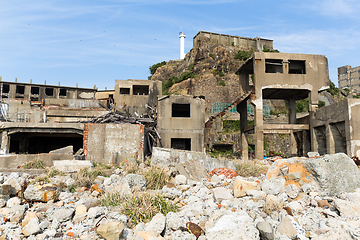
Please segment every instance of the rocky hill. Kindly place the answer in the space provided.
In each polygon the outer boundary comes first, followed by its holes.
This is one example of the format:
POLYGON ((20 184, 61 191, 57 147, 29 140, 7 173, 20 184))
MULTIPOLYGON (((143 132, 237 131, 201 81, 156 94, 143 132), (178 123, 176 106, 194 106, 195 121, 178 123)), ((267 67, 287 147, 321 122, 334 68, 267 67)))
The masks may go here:
POLYGON ((205 96, 207 112, 211 111, 211 103, 219 102, 220 103, 230 103, 236 98, 239 93, 238 75, 234 74, 244 61, 240 59, 235 58, 239 51, 243 51, 249 53, 253 50, 237 46, 227 46, 215 43, 210 43, 205 41, 201 41, 198 47, 193 49, 187 54, 183 60, 171 61, 156 69, 155 73, 151 77, 152 80, 159 80, 163 82, 163 93, 168 94, 195 95, 201 95, 205 96))

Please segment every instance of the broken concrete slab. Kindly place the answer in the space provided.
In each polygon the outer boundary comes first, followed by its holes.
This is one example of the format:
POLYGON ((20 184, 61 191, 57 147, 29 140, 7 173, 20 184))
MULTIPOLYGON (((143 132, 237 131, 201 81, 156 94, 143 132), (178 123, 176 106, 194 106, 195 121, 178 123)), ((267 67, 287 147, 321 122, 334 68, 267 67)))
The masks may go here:
POLYGON ((236 168, 236 163, 228 160, 223 160, 210 157, 209 155, 203 152, 197 152, 181 150, 165 148, 154 147, 152 156, 151 160, 151 164, 161 167, 171 167, 175 166, 180 163, 184 166, 190 161, 195 163, 197 162, 204 168, 206 172, 210 172, 212 170, 216 168, 226 167, 235 170, 236 168))
POLYGON ((71 145, 61 148, 53 150, 48 153, 52 154, 73 154, 73 147, 74 146, 71 145))
POLYGON ((55 169, 59 170, 63 172, 76 172, 83 168, 93 168, 94 166, 93 162, 84 160, 61 160, 59 161, 53 161, 54 166, 52 167, 55 169))

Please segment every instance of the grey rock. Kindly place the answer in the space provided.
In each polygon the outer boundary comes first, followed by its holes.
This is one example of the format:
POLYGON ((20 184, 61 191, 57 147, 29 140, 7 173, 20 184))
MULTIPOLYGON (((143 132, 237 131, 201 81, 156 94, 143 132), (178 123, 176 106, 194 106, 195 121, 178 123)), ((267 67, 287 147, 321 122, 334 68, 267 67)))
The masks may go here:
POLYGON ((107 213, 107 208, 105 207, 93 207, 89 209, 87 215, 89 219, 94 218, 96 218, 102 215, 105 215, 106 211, 107 213))
POLYGON ((49 223, 46 219, 45 221, 42 221, 39 225, 39 226, 42 231, 49 227, 50 225, 50 221, 49 223))
POLYGON ((273 178, 264 180, 261 185, 262 191, 263 191, 267 194, 277 195, 278 194, 285 192, 285 179, 281 177, 277 178, 273 178))
POLYGON ((253 219, 248 216, 245 211, 241 211, 237 212, 231 213, 221 216, 215 223, 214 226, 206 230, 206 240, 231 239, 239 239, 241 235, 242 239, 253 240, 259 240, 259 232, 253 223, 253 219))
POLYGON ((295 199, 298 195, 300 191, 300 188, 298 187, 294 184, 290 184, 284 189, 286 189, 286 193, 290 198, 295 199))
POLYGON ((51 184, 46 184, 42 185, 38 184, 32 184, 27 187, 24 193, 24 197, 28 200, 36 201, 47 202, 51 200, 59 200, 60 190, 57 185, 53 184, 49 183, 51 184))
POLYGON ((353 160, 343 153, 336 153, 338 154, 327 155, 318 158, 312 159, 305 161, 305 165, 308 170, 311 171, 312 176, 316 179, 320 186, 323 195, 335 196, 343 192, 353 192, 355 189, 360 187, 360 171, 355 164, 353 160))
POLYGON ((61 208, 56 210, 55 210, 51 218, 51 215, 50 218, 52 219, 56 219, 60 222, 64 222, 72 219, 73 216, 75 211, 73 208, 61 208))
POLYGON ((182 191, 178 189, 174 188, 169 188, 166 186, 164 186, 161 191, 162 191, 163 195, 167 198, 172 199, 176 199, 174 198, 179 197, 182 193, 182 191))
POLYGON ((317 152, 308 152, 307 155, 309 158, 317 157, 321 155, 317 152))
POLYGON ((166 219, 164 215, 160 213, 157 213, 148 224, 147 223, 144 231, 148 231, 153 233, 156 236, 161 234, 159 233, 162 233, 165 227, 165 223, 166 219))
POLYGON ((273 229, 270 223, 269 223, 265 221, 260 221, 262 222, 258 222, 256 226, 260 233, 260 239, 263 240, 274 240, 275 238, 275 234, 273 229))
POLYGON ((291 172, 293 173, 288 173, 287 177, 288 176, 290 180, 294 180, 296 181, 300 179, 301 179, 302 175, 301 172, 291 172))
POLYGON ((28 223, 28 224, 23 227, 22 232, 25 236, 27 236, 38 233, 40 230, 40 228, 39 223, 37 218, 32 218, 28 223))
POLYGON ((146 189, 146 181, 143 176, 136 174, 128 174, 120 181, 124 182, 128 183, 128 184, 130 188, 134 188, 134 187, 138 188, 142 190, 146 189))
POLYGON ((234 198, 234 197, 226 188, 222 187, 218 187, 213 189, 213 194, 215 202, 220 203, 224 200, 229 200, 234 198))

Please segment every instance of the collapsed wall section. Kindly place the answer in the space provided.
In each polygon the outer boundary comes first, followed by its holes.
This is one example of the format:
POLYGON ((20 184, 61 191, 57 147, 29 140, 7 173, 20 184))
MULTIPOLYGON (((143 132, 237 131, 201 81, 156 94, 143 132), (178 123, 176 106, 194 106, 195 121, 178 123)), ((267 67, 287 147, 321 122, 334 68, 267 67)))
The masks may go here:
POLYGON ((139 124, 114 124, 108 123, 106 124, 86 124, 84 130, 84 152, 87 160, 108 164, 117 165, 129 158, 134 158, 139 161, 142 161, 144 156, 144 126, 139 124))

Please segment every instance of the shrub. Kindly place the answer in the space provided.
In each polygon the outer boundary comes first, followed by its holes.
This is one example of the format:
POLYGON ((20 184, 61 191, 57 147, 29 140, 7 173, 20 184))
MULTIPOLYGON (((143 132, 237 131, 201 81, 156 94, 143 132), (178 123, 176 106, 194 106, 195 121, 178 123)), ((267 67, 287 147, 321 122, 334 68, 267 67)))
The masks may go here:
POLYGON ((240 131, 240 120, 224 120, 223 123, 223 132, 226 133, 235 133, 240 131))
POLYGON ((189 71, 193 71, 193 70, 195 63, 191 63, 188 68, 189 71))
POLYGON ((221 70, 220 72, 219 70, 218 75, 221 77, 225 76, 225 75, 221 70))
POLYGON ((339 91, 339 90, 335 85, 334 83, 330 81, 330 88, 325 91, 327 91, 333 96, 338 95, 339 91))
POLYGON ((149 67, 150 73, 153 75, 159 67, 166 65, 166 63, 167 62, 163 61, 159 63, 157 63, 149 67))
POLYGON ((210 53, 209 56, 213 59, 215 59, 214 55, 210 53))
POLYGON ((222 81, 219 81, 217 85, 220 86, 225 86, 226 85, 224 80, 220 80, 222 81))
POLYGON ((261 175, 266 169, 267 171, 267 167, 261 165, 255 160, 241 160, 239 164, 236 167, 236 173, 240 176, 247 177, 254 176, 252 177, 257 177, 261 175))
POLYGON ((251 49, 247 51, 239 50, 237 54, 236 54, 234 58, 237 59, 242 60, 240 61, 244 61, 250 57, 254 51, 252 48, 251 49))
POLYGON ((144 177, 146 181, 147 189, 150 189, 155 190, 162 189, 164 185, 165 186, 169 179, 168 178, 168 177, 162 168, 157 168, 159 167, 152 166, 149 171, 146 172, 144 177))
POLYGON ((25 163, 22 167, 22 168, 27 169, 43 169, 45 168, 45 164, 43 160, 35 158, 35 159, 32 160, 25 163))
POLYGON ((305 99, 303 99, 296 101, 296 112, 299 113, 304 112, 308 112, 309 110, 309 99, 307 98, 305 99))
POLYGON ((319 99, 318 106, 320 108, 325 106, 325 102, 320 100, 319 99))
POLYGON ((270 49, 265 46, 263 48, 263 52, 275 52, 279 53, 280 52, 276 49, 270 50, 272 49, 270 49))
POLYGON ((84 169, 80 169, 78 172, 71 174, 71 176, 75 181, 75 187, 85 187, 90 188, 92 184, 92 175, 88 168, 82 168, 84 169))

